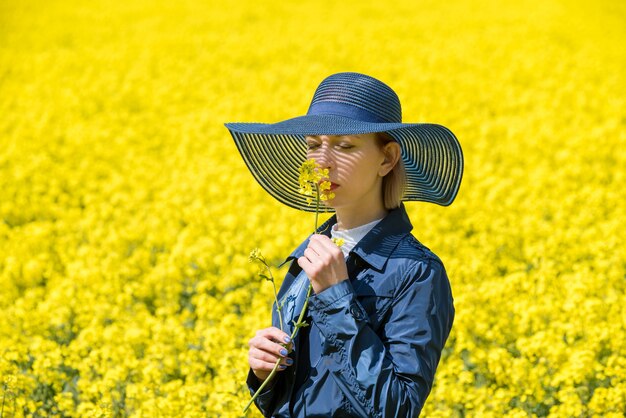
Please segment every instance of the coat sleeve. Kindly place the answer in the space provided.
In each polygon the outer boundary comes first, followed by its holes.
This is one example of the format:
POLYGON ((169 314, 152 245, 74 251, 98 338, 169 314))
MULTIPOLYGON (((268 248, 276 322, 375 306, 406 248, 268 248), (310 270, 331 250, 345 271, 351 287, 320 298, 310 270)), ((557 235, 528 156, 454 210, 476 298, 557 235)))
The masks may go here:
POLYGON ((443 266, 436 260, 418 261, 403 274, 408 276, 394 296, 384 321, 377 334, 370 326, 367 313, 358 301, 351 283, 348 279, 312 297, 310 303, 311 316, 325 337, 322 358, 328 364, 335 382, 359 415, 377 417, 415 417, 419 415, 432 386, 435 371, 454 319, 454 308, 449 282, 443 266))

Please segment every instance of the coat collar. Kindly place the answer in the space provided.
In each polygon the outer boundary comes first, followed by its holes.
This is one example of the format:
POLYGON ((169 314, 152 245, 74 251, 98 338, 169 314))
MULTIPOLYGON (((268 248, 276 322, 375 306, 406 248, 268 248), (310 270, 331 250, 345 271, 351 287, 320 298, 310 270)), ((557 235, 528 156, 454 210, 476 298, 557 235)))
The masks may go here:
MULTIPOLYGON (((403 203, 397 208, 392 210, 361 239, 351 251, 350 255, 355 254, 372 267, 379 271, 383 269, 390 256, 402 238, 408 234, 413 229, 403 203)), ((306 240, 297 247, 286 259, 281 266, 290 261, 301 257, 308 245, 310 235, 306 240)), ((330 237, 330 232, 332 227, 336 222, 336 215, 332 215, 323 225, 319 227, 317 232, 330 237)))

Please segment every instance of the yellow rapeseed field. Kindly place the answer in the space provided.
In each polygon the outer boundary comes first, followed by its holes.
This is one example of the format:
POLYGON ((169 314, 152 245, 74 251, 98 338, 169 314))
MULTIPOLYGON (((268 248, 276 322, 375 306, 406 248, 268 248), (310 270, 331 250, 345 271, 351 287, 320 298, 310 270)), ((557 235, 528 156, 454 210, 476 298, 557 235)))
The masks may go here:
POLYGON ((276 265, 311 231, 312 215, 285 208, 262 191, 242 162, 223 121, 273 122, 305 113, 316 85, 327 75, 341 71, 365 72, 390 84, 402 99, 405 122, 439 122, 456 133, 464 149, 466 168, 459 196, 450 208, 408 202, 415 236, 443 259, 450 277, 458 313, 423 415, 427 417, 622 417, 626 408, 626 8, 621 1, 517 0, 290 1, 2 0, 0 12, 0 417, 238 417, 249 396, 246 386, 248 338, 270 323, 271 285, 258 279, 246 256, 257 246, 276 265))

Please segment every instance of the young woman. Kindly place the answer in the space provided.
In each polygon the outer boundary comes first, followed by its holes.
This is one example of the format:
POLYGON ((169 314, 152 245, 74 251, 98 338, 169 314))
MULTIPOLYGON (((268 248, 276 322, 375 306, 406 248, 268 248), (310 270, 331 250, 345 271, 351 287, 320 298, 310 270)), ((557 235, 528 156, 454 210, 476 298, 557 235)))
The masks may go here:
POLYGON ((272 124, 226 123, 245 162, 259 183, 275 198, 292 207, 309 211, 314 210, 298 192, 298 168, 305 158, 313 158, 323 168, 327 168, 333 196, 323 209, 336 212, 317 232, 306 239, 285 261, 291 263, 278 295, 282 308, 283 332, 274 306, 272 327, 259 330, 249 342, 249 373, 247 383, 252 394, 267 379, 276 361, 281 358, 280 370, 263 389, 254 403, 265 416, 286 417, 413 417, 418 416, 430 391, 437 366, 454 318, 453 300, 447 275, 441 260, 410 234, 412 227, 402 202, 416 200, 448 205, 455 199, 461 180, 463 161, 460 145, 452 133, 440 124, 402 124, 400 102, 393 89, 373 78, 359 73, 338 73, 325 78, 316 90, 307 115, 272 124), (309 282, 313 289, 308 305, 306 321, 309 326, 300 329, 294 341, 288 340, 306 299, 309 282), (341 238, 346 242, 338 248, 330 238, 341 238))

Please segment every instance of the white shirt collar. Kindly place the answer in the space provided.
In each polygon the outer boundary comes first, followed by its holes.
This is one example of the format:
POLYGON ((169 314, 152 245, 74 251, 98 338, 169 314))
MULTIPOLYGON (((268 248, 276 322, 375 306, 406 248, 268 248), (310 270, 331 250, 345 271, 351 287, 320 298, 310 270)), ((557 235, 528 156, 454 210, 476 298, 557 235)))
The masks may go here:
POLYGON ((340 247, 345 257, 347 257, 349 253, 356 245, 376 224, 382 220, 382 218, 371 222, 351 229, 345 230, 336 230, 338 224, 334 224, 331 230, 331 237, 337 239, 343 239, 344 241, 343 245, 340 247))

